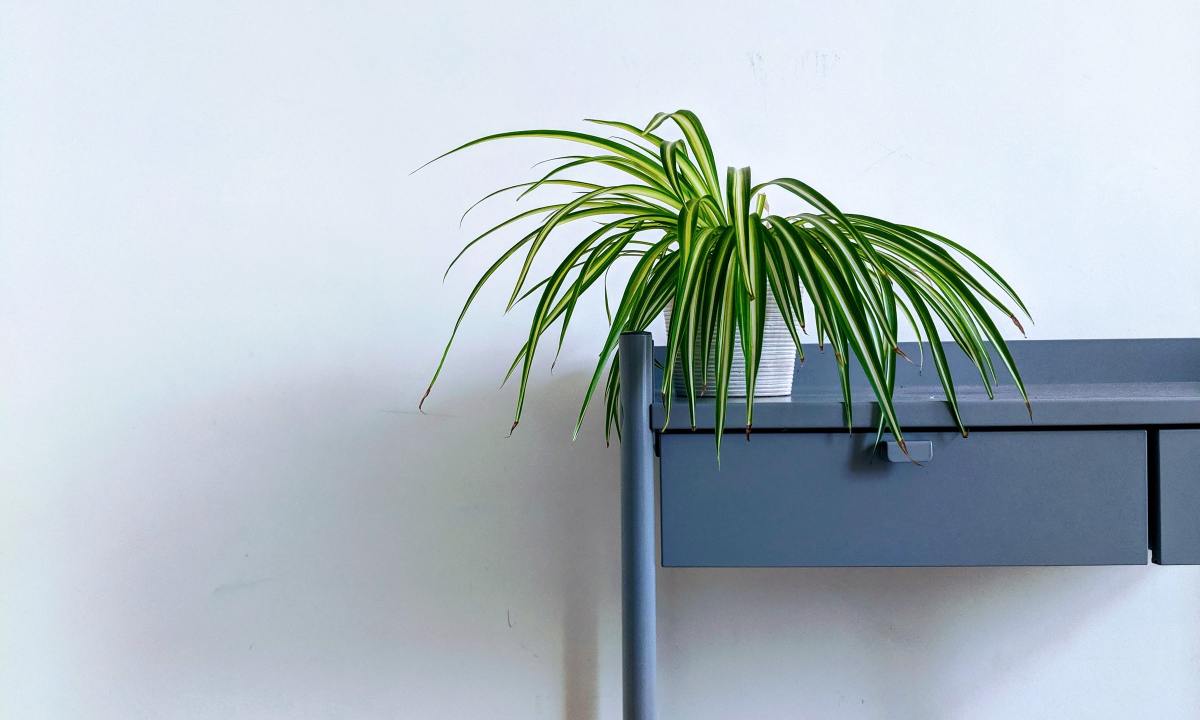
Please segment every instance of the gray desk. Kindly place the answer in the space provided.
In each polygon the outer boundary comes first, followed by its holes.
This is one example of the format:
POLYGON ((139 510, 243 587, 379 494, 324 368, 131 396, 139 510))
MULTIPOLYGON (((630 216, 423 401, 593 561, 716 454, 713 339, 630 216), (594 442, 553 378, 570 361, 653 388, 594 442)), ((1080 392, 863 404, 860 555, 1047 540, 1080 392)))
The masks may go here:
MULTIPOLYGON (((988 399, 975 369, 952 343, 946 349, 957 384, 960 409, 971 436, 963 439, 955 428, 931 362, 926 367, 897 363, 896 409, 912 449, 927 458, 917 465, 875 440, 876 405, 861 373, 853 373, 855 430, 847 432, 832 353, 805 346, 806 362, 797 366, 792 397, 756 400, 754 432, 747 441, 742 430, 745 402, 732 400, 720 465, 713 450, 713 401, 698 402, 696 430, 689 427, 686 403, 678 400, 666 429, 654 357, 663 357, 646 333, 623 335, 621 349, 623 422, 622 475, 626 718, 644 720, 654 717, 654 464, 659 461, 661 560, 664 566, 745 567, 1146 564, 1148 554, 1158 564, 1200 564, 1200 339, 1017 341, 1010 344, 1032 400, 1032 420, 1011 383, 998 386, 995 399, 988 399)), ((915 360, 920 350, 912 344, 903 347, 915 360)))

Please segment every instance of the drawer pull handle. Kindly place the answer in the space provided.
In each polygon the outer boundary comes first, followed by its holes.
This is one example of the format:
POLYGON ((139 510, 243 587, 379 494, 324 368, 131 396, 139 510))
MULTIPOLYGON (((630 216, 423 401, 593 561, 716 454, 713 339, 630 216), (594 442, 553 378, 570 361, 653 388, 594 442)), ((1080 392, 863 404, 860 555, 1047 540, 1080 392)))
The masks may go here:
POLYGON ((930 462, 933 458, 933 442, 928 440, 906 441, 911 458, 906 456, 895 441, 886 442, 886 457, 889 462, 930 462))

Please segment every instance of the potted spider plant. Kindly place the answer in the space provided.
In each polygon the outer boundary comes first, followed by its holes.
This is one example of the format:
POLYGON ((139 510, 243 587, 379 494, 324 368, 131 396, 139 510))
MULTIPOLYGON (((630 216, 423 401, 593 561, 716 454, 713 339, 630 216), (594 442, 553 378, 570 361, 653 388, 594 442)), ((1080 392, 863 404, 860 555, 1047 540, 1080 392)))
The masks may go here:
POLYGON ((656 114, 644 127, 610 119, 587 121, 621 133, 615 137, 568 130, 520 130, 489 135, 460 145, 429 162, 482 143, 512 138, 548 138, 580 145, 581 153, 553 159, 557 164, 535 179, 497 190, 484 198, 520 189, 522 198, 551 187, 574 190, 574 197, 524 210, 471 239, 449 265, 482 240, 529 219, 535 225, 500 254, 470 291, 420 404, 440 374, 461 322, 483 286, 508 262, 521 259, 508 306, 537 297, 528 335, 507 372, 520 374, 512 430, 519 424, 535 352, 556 322, 559 351, 578 301, 618 262, 631 259, 633 267, 616 306, 574 430, 577 436, 590 400, 604 380, 606 437, 619 428, 617 346, 621 332, 643 331, 666 311, 666 353, 661 388, 669 424, 673 397, 682 392, 694 427, 697 396, 714 397, 716 451, 719 458, 729 396, 746 395, 746 433, 753 423, 753 406, 763 372, 789 378, 810 318, 818 345, 830 344, 838 365, 847 423, 851 424, 850 362, 859 363, 879 406, 879 432, 889 431, 907 454, 892 398, 896 358, 906 358, 897 341, 900 316, 928 346, 954 422, 966 436, 941 338, 945 331, 978 369, 990 394, 995 372, 989 344, 1029 405, 1020 374, 988 310, 989 304, 1024 331, 1009 302, 1028 318, 1028 310, 1007 281, 977 255, 956 242, 926 229, 865 215, 845 213, 809 184, 790 177, 753 183, 750 168, 727 168, 722 181, 706 131, 693 111, 656 114), (530 280, 533 262, 562 227, 589 218, 600 225, 570 248, 556 251, 557 267, 545 278, 530 280), (802 207, 792 214, 769 214, 765 193, 770 187, 794 197, 802 207), (619 183, 603 184, 578 177, 578 172, 604 168, 624 176, 619 183), (673 127, 679 138, 662 137, 659 129, 673 127), (986 277, 994 289, 978 279, 969 267, 986 277))

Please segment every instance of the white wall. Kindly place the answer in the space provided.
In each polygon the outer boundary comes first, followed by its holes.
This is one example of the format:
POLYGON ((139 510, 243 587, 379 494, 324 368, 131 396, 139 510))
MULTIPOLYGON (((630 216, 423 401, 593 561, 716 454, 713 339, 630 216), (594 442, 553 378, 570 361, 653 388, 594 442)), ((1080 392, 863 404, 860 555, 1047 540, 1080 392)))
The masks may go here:
MULTIPOLYGON (((1034 338, 1200 335, 1200 213, 1194 173, 1200 162, 1200 7, 1193 3, 866 3, 574 4, 541 0, 489 3, 4 3, 0 29, 0 718, 618 718, 619 708, 616 452, 604 449, 596 424, 573 446, 568 431, 604 318, 596 304, 585 310, 554 375, 539 370, 521 429, 505 440, 513 393, 495 388, 522 331, 522 313, 501 319, 502 286, 486 293, 423 417, 414 407, 459 302, 495 244, 441 283, 440 271, 470 231, 511 207, 504 199, 457 229, 458 212, 486 190, 527 177, 529 163, 563 149, 542 143, 489 148, 407 175, 419 163, 460 140, 502 128, 569 126, 591 114, 642 120, 658 109, 695 108, 706 119, 721 161, 807 178, 844 206, 939 228, 979 249, 1021 288, 1037 319, 1034 338)), ((661 702, 663 718, 1193 718, 1200 714, 1200 571, 1190 568, 661 571, 661 702)))

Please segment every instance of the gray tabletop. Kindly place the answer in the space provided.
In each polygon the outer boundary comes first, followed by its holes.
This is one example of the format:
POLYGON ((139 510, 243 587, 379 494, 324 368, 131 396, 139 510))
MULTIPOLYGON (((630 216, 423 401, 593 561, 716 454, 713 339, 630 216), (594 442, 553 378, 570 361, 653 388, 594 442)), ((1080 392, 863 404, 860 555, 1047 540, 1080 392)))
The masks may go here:
MULTIPOLYGON (((1011 380, 1001 375, 994 399, 989 399, 976 373, 957 346, 945 344, 955 380, 960 409, 966 427, 1141 426, 1200 425, 1200 339, 1065 340, 1016 340, 1009 346, 1025 381, 1032 405, 1032 419, 1011 380)), ((797 364, 792 397, 755 399, 754 429, 845 429, 842 402, 832 353, 805 346, 806 362, 797 364)), ((901 361, 897 368, 897 387, 894 398, 899 420, 907 428, 948 428, 954 424, 931 361, 924 368, 901 361)), ((858 429, 871 430, 879 417, 873 395, 857 367, 852 374, 854 424, 858 429)), ((673 405, 669 430, 689 431, 687 403, 678 397, 673 405)), ((714 401, 701 398, 697 403, 696 429, 712 429, 714 401)), ((734 430, 744 426, 745 399, 730 399, 727 428, 734 430)), ((664 413, 661 397, 657 392, 650 416, 653 429, 661 429, 664 413)), ((916 345, 901 345, 911 357, 920 356, 916 345)), ((660 362, 663 348, 656 348, 660 362)))

